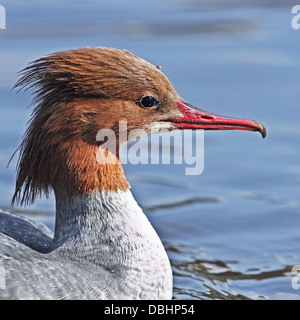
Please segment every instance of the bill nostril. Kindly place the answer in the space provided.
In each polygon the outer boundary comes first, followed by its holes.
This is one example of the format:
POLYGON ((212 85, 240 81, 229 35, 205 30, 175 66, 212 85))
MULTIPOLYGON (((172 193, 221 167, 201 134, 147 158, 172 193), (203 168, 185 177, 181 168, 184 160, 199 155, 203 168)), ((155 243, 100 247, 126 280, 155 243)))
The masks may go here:
POLYGON ((201 118, 205 120, 214 120, 214 117, 206 115, 202 115, 201 118))

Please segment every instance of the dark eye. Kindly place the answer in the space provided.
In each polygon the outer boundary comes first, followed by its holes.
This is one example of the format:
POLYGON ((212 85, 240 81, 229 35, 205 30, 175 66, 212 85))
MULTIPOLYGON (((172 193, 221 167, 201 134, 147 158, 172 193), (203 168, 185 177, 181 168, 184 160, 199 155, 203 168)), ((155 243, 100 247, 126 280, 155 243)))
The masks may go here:
POLYGON ((139 101, 138 99, 136 102, 140 107, 145 108, 151 108, 157 105, 160 102, 157 99, 152 96, 146 96, 142 97, 139 101))

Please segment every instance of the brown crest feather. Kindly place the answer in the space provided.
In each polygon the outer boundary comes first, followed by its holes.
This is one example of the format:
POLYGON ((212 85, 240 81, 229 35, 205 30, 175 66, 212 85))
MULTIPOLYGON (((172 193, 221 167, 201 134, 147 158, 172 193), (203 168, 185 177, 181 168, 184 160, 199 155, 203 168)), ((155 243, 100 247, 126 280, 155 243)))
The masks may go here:
POLYGON ((28 204, 33 202, 35 198, 43 193, 48 195, 52 188, 68 195, 76 193, 87 193, 96 189, 117 190, 125 190, 130 187, 125 177, 122 167, 118 158, 115 164, 99 165, 95 157, 98 147, 95 138, 98 130, 105 126, 114 128, 118 120, 127 119, 132 126, 141 127, 158 116, 153 112, 137 107, 133 100, 138 98, 145 92, 151 92, 167 104, 169 99, 162 96, 162 92, 170 92, 175 96, 176 92, 165 76, 153 65, 127 51, 108 48, 85 48, 51 54, 31 63, 21 73, 21 77, 14 87, 34 90, 34 108, 29 125, 20 146, 20 153, 17 169, 17 176, 16 187, 12 203, 28 204), (114 108, 109 109, 113 103, 114 108))

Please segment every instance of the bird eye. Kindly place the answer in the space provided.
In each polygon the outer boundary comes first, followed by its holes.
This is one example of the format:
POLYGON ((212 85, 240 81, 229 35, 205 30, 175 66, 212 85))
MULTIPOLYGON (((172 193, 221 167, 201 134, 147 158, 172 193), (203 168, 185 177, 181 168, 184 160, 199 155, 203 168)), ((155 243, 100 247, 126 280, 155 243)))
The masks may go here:
POLYGON ((138 99, 136 102, 140 107, 145 108, 151 108, 157 105, 160 102, 157 99, 152 96, 146 96, 142 97, 139 101, 138 99))

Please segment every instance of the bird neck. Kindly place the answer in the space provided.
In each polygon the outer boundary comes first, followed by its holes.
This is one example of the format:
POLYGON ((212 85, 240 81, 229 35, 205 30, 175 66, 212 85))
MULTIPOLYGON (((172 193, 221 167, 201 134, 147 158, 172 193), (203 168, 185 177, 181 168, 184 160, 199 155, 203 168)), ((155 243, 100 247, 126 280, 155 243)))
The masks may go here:
POLYGON ((149 222, 143 212, 134 199, 130 191, 124 191, 120 190, 114 191, 107 191, 95 190, 89 194, 77 195, 68 197, 63 193, 55 192, 56 200, 56 217, 54 242, 61 245, 71 240, 76 242, 79 246, 79 240, 84 247, 90 240, 103 243, 113 241, 114 244, 119 244, 122 248, 137 229, 141 229, 140 233, 145 230, 141 227, 152 228, 149 222), (123 235, 123 238, 118 240, 113 237, 123 235))
POLYGON ((60 194, 56 194, 56 218, 55 233, 53 242, 55 251, 62 256, 80 264, 84 261, 87 272, 89 267, 96 271, 98 267, 106 270, 114 277, 123 279, 126 297, 137 297, 140 293, 145 298, 170 299, 172 294, 172 274, 169 260, 160 239, 143 212, 134 199, 130 191, 103 191, 97 190, 88 195, 76 196, 68 198, 60 194))
POLYGON ((55 192, 64 193, 69 197, 78 194, 90 194, 95 190, 109 190, 114 191, 121 190, 126 191, 130 186, 125 176, 123 168, 118 156, 113 154, 109 150, 81 141, 76 141, 69 145, 63 145, 59 146, 60 151, 62 149, 66 152, 61 152, 58 156, 57 162, 53 161, 51 165, 56 168, 51 171, 53 178, 51 184, 55 192))

